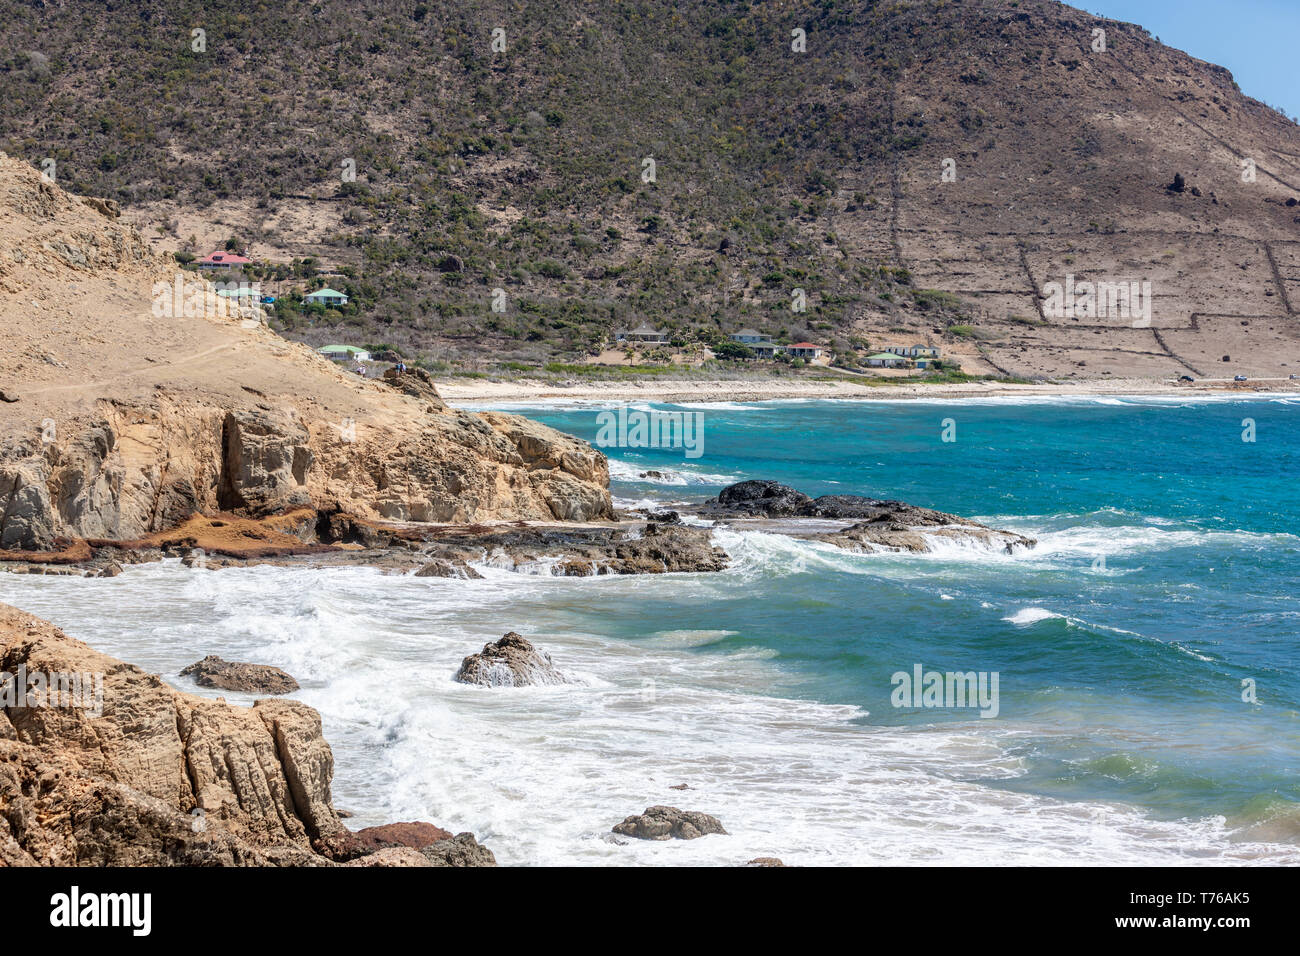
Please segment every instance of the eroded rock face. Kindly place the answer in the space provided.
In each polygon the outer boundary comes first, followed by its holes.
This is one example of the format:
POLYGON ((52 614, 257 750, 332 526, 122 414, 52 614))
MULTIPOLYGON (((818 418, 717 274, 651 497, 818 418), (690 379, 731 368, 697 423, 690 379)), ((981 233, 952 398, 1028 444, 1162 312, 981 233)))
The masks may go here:
POLYGON ((560 684, 568 682, 555 668, 549 655, 515 632, 509 632, 498 641, 485 644, 482 651, 465 658, 455 676, 457 682, 493 687, 513 687, 560 684))
POLYGON ((694 811, 684 811, 670 806, 651 806, 641 815, 630 816, 612 828, 614 833, 646 840, 694 839, 710 834, 727 834, 719 820, 710 815, 694 811))
POLYGON ((0 863, 19 865, 332 865, 335 859, 327 851, 349 837, 331 803, 333 758, 315 710, 292 700, 264 700, 246 709, 177 692, 155 676, 102 654, 28 614, 0 604, 0 672, 102 674, 99 693, 80 700, 93 706, 0 706, 0 863))
POLYGON ((299 690, 299 683, 282 669, 273 666, 226 661, 218 656, 210 655, 195 663, 188 666, 180 672, 182 676, 192 676, 200 686, 250 693, 284 694, 299 690))
POLYGON ((453 839, 438 841, 420 850, 431 866, 450 867, 470 867, 497 866, 494 854, 486 847, 478 843, 473 834, 467 832, 456 835, 453 839))
POLYGON ((605 457, 584 442, 509 415, 478 416, 446 409, 420 412, 421 419, 385 429, 303 419, 297 411, 171 402, 161 395, 146 405, 111 405, 95 420, 64 423, 52 443, 29 439, 0 444, 0 551, 51 551, 56 537, 130 540, 173 527, 196 513, 228 512, 257 517, 301 507, 336 510, 341 502, 362 517, 402 521, 469 522, 490 519, 591 521, 613 517, 605 457))
POLYGON ((614 552, 618 573, 648 573, 705 572, 726 570, 730 559, 724 551, 711 543, 711 535, 708 530, 676 525, 665 525, 649 521, 640 537, 628 538, 615 545, 614 552))

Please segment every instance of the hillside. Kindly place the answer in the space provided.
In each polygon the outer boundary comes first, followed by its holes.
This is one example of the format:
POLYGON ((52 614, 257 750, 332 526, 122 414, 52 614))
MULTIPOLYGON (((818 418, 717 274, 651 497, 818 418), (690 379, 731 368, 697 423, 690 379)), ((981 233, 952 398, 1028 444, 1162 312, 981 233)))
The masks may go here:
POLYGON ((276 291, 307 287, 316 268, 353 297, 346 309, 315 314, 286 306, 271 322, 287 336, 310 342, 392 343, 433 367, 579 359, 600 351, 614 329, 648 322, 668 328, 681 348, 751 325, 785 340, 829 343, 849 362, 885 345, 925 339, 963 357, 968 371, 1033 376, 1288 374, 1300 364, 1300 126, 1240 92, 1227 71, 1163 46, 1139 27, 1098 18, 1048 0, 890 0, 489 3, 321 0, 311 5, 147 0, 130 4, 8 5, 0 62, 6 90, 0 146, 33 166, 54 158, 60 186, 116 200, 157 249, 205 254, 227 242, 284 268, 261 277, 276 291), (1082 280, 1151 282, 1151 321, 1050 314, 1041 299, 1045 283, 1082 280), (792 51, 791 29, 806 30, 806 52, 792 51), (790 311, 795 289, 806 290, 807 313, 790 311), (1242 159, 1254 160, 1255 182, 1242 182, 1242 159), (491 49, 494 28, 504 28, 505 51, 491 49), (506 292, 505 312, 491 310, 496 288, 506 292), (1105 29, 1106 51, 1092 51, 1096 28, 1105 29), (956 181, 940 181, 948 158, 956 181))
POLYGON ((300 343, 288 343, 267 328, 259 309, 222 312, 208 282, 192 282, 172 305, 176 269, 103 201, 79 199, 48 183, 31 167, 0 153, 0 399, 0 552, 50 550, 59 538, 130 540, 171 528, 196 513, 232 512, 254 518, 311 508, 326 517, 342 512, 364 519, 435 521, 580 520, 611 516, 606 459, 583 442, 513 415, 461 413, 446 406, 424 375, 409 375, 393 385, 345 373, 300 343))

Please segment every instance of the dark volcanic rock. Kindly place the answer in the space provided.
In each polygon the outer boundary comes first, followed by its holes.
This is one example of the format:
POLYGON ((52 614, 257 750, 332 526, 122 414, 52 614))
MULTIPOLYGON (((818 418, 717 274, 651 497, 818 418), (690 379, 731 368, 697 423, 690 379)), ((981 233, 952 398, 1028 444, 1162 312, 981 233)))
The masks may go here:
POLYGON ((472 833, 464 832, 451 839, 441 840, 421 849, 423 854, 432 866, 459 867, 472 867, 497 866, 494 854, 486 847, 478 843, 472 833))
POLYGON ((482 651, 465 658, 455 677, 458 682, 486 686, 499 686, 516 687, 534 685, 549 685, 567 683, 563 675, 556 671, 549 655, 515 632, 509 632, 496 642, 485 644, 482 651))
POLYGON ((727 834, 719 820, 707 814, 693 811, 684 811, 670 806, 651 806, 641 815, 628 817, 621 823, 614 826, 612 832, 646 840, 693 839, 710 834, 727 834))
POLYGON ((298 690, 300 685, 294 678, 279 668, 273 666, 226 661, 216 655, 210 655, 180 671, 182 676, 192 675, 199 686, 253 693, 283 694, 298 690))
POLYGON ((772 480, 747 480, 723 488, 717 498, 705 503, 707 507, 715 504, 717 509, 725 512, 766 516, 772 517, 805 515, 812 501, 808 495, 772 480))
POLYGON ((973 542, 1011 552, 1016 547, 1033 547, 1033 540, 1014 533, 993 529, 963 517, 901 502, 853 495, 828 495, 813 499, 775 481, 763 480, 742 482, 723 489, 719 496, 704 503, 699 514, 710 517, 761 518, 787 517, 856 520, 855 524, 840 530, 813 534, 808 537, 853 550, 929 551, 936 537, 973 542))

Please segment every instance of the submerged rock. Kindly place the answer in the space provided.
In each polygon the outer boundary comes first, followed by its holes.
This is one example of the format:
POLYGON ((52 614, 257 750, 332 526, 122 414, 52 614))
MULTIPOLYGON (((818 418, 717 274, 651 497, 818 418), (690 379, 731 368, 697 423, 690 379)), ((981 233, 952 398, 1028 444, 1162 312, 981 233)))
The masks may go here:
POLYGON ((651 806, 642 815, 630 816, 612 828, 612 832, 641 839, 661 841, 671 839, 694 839, 710 834, 728 835, 719 820, 710 815, 694 811, 684 811, 670 806, 651 806))
POLYGON ((193 676, 199 686, 251 693, 284 694, 299 690, 299 684, 294 678, 281 669, 275 666, 226 661, 218 656, 210 655, 200 661, 188 666, 180 672, 182 676, 193 676))
POLYGON ((482 651, 465 658, 455 676, 455 680, 462 683, 486 686, 518 687, 522 686, 563 684, 568 682, 555 668, 549 655, 515 632, 509 632, 498 641, 485 644, 482 651))

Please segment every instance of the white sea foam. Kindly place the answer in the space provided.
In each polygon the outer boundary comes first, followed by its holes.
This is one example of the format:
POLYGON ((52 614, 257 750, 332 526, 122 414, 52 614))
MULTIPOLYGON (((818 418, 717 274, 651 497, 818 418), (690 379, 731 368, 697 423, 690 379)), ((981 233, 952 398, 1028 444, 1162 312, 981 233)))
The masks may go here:
POLYGON ((572 603, 651 607, 667 593, 708 601, 736 575, 772 573, 800 555, 808 562, 865 559, 770 535, 730 532, 741 551, 741 568, 723 575, 552 579, 490 569, 477 581, 415 578, 362 569, 237 568, 211 572, 184 569, 175 562, 129 567, 116 579, 87 579, 0 575, 0 599, 48 617, 100 649, 160 673, 192 694, 241 696, 194 687, 174 674, 204 654, 276 664, 307 680, 297 697, 320 710, 336 758, 335 801, 355 813, 354 827, 402 819, 430 820, 455 831, 473 830, 504 864, 736 864, 763 854, 795 864, 1127 864, 1300 863, 1300 847, 1235 841, 1222 818, 1161 822, 1125 805, 1057 800, 989 785, 1024 773, 1012 746, 1033 729, 1006 720, 905 728, 865 724, 861 708, 778 696, 789 679, 761 649, 743 645, 728 654, 713 650, 731 632, 648 629, 642 639, 615 639, 574 628, 572 603), (498 692, 450 680, 461 659, 509 629, 519 630, 552 655, 558 669, 587 683, 498 692), (732 835, 685 842, 611 842, 610 826, 649 805, 668 802, 716 814, 732 835))
POLYGON ((1043 608, 1035 607, 1030 607, 1021 609, 1013 614, 1003 617, 1002 620, 1021 626, 1029 625, 1043 620, 1054 619, 1063 619, 1067 616, 1043 608))
POLYGON ((697 472, 685 467, 667 467, 660 465, 642 465, 634 464, 611 457, 609 461, 610 480, 670 486, 703 485, 726 485, 740 480, 737 476, 717 473, 697 472), (648 476, 646 472, 656 472, 648 476))

